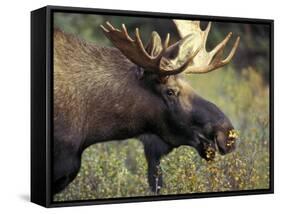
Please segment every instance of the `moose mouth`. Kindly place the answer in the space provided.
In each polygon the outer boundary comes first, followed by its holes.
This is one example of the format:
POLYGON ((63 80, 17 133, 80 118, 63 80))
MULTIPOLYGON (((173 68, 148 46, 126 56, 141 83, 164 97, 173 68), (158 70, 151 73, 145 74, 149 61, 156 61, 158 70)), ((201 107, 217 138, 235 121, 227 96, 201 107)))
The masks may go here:
POLYGON ((225 155, 231 152, 235 149, 235 143, 238 137, 237 131, 234 130, 230 130, 222 137, 221 131, 218 135, 216 135, 212 138, 205 137, 202 133, 197 133, 198 140, 200 141, 200 148, 198 152, 199 152, 200 156, 206 160, 207 161, 212 161, 215 159, 217 150, 221 155, 225 155))

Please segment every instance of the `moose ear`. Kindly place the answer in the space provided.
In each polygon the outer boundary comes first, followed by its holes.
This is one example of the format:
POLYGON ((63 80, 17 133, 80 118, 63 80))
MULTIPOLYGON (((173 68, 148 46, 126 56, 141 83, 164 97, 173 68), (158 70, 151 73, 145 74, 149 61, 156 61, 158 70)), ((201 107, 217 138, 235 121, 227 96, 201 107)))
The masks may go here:
MULTIPOLYGON (((158 56, 162 51, 163 49, 161 38, 157 32, 153 31, 151 35, 150 39, 145 49, 148 54, 152 57, 158 56)), ((156 80, 158 83, 162 83, 162 84, 166 83, 167 79, 167 77, 163 76, 164 77, 157 76, 156 80)))
POLYGON ((148 54, 153 57, 154 57, 158 55, 159 55, 163 48, 162 47, 162 42, 160 37, 158 33, 154 31, 153 31, 151 35, 150 41, 148 43, 145 49, 148 54))
MULTIPOLYGON (((158 56, 161 52, 163 48, 162 47, 162 42, 160 37, 158 33, 154 31, 153 31, 151 35, 150 39, 145 48, 145 50, 149 56, 153 57, 158 56)), ((137 69, 137 78, 139 79, 143 79, 145 73, 143 68, 139 67, 137 69)))

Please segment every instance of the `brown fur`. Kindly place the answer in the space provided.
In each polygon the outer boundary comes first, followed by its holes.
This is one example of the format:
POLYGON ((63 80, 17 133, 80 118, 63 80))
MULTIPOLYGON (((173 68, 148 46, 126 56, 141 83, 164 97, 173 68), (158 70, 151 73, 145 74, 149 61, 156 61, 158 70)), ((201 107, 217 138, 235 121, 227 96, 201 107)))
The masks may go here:
POLYGON ((113 136, 118 138, 119 133, 128 132, 130 128, 132 133, 139 132, 146 121, 135 121, 136 116, 135 112, 150 113, 143 111, 148 109, 141 104, 147 103, 146 100, 152 98, 144 88, 140 86, 134 70, 136 66, 121 54, 120 51, 114 48, 99 47, 90 44, 73 36, 66 34, 59 30, 55 30, 54 35, 54 118, 55 132, 63 127, 67 138, 73 135, 82 135, 84 139, 88 139, 92 141, 100 141, 107 140, 109 131, 113 136), (111 133, 113 129, 117 133, 111 133))

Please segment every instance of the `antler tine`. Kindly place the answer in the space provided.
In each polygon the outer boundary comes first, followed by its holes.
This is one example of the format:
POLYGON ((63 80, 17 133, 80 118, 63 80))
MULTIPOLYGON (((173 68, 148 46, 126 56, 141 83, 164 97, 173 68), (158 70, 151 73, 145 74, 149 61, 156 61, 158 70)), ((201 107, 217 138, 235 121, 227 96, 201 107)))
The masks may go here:
POLYGON ((122 27, 122 31, 125 35, 127 39, 131 42, 133 42, 133 40, 129 35, 127 31, 126 27, 123 23, 121 26, 122 27))
POLYGON ((107 21, 106 23, 109 28, 114 31, 115 30, 117 30, 110 24, 111 23, 107 21))
POLYGON ((110 32, 101 24, 100 26, 102 30, 106 33, 110 32))
POLYGON ((235 54, 239 44, 240 40, 240 36, 238 36, 236 40, 232 49, 229 54, 222 62, 222 63, 226 64, 232 59, 235 54))
POLYGON ((149 58, 151 58, 151 56, 149 56, 149 55, 146 51, 143 44, 141 39, 140 36, 139 30, 137 27, 135 30, 136 41, 138 46, 143 53, 144 54, 149 58))
POLYGON ((230 32, 224 39, 224 40, 217 45, 211 52, 209 52, 210 55, 214 55, 222 49, 225 48, 226 45, 230 39, 232 35, 232 32, 230 32))
POLYGON ((211 28, 212 22, 208 22, 208 24, 206 28, 203 32, 204 32, 204 39, 203 44, 204 42, 204 47, 206 47, 206 45, 209 33, 211 28))
POLYGON ((170 35, 171 34, 167 33, 166 38, 164 44, 164 48, 163 46, 164 51, 163 52, 168 48, 170 40, 170 35))

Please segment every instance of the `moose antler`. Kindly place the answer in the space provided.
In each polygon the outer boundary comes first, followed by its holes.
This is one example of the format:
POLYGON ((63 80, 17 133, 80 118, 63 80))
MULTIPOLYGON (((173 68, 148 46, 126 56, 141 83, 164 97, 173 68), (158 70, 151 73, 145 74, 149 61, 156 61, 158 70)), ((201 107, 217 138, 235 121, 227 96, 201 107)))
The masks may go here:
POLYGON ((173 20, 182 39, 169 47, 169 34, 167 34, 164 44, 161 43, 161 39, 157 32, 152 33, 150 44, 145 48, 140 37, 139 29, 136 27, 135 34, 135 40, 130 37, 124 24, 122 24, 122 29, 120 30, 115 28, 108 22, 106 22, 106 26, 100 25, 104 33, 119 50, 129 59, 134 63, 144 68, 148 72, 156 73, 161 76, 174 75, 182 72, 191 73, 206 73, 223 66, 229 62, 234 55, 239 43, 239 36, 237 39, 230 53, 227 58, 222 59, 222 54, 225 47, 231 36, 231 33, 210 52, 206 52, 206 44, 209 31, 211 27, 211 23, 209 23, 205 31, 200 30, 200 21, 173 20))
POLYGON ((152 33, 151 43, 154 43, 150 46, 157 49, 157 55, 155 51, 151 51, 154 53, 149 54, 144 46, 140 37, 139 29, 136 27, 135 34, 135 40, 130 37, 124 24, 122 24, 122 29, 120 30, 115 28, 108 22, 106 22, 106 26, 100 25, 104 33, 119 50, 129 59, 134 63, 146 69, 146 71, 156 73, 163 76, 175 74, 182 72, 183 68, 187 65, 198 52, 201 46, 202 45, 191 41, 197 38, 196 37, 188 35, 173 45, 168 47, 170 37, 168 33, 164 43, 165 44, 161 44, 161 40, 159 35, 155 32, 152 33))
POLYGON ((208 52, 206 50, 206 45, 207 39, 211 26, 211 22, 209 22, 207 28, 203 31, 201 30, 199 21, 175 20, 173 20, 176 26, 178 31, 181 38, 185 38, 184 37, 189 34, 194 33, 201 35, 197 38, 202 41, 202 47, 198 53, 193 59, 192 64, 187 67, 184 71, 186 73, 205 73, 210 72, 223 66, 230 62, 234 55, 236 51, 241 37, 237 37, 237 38, 228 56, 224 59, 222 59, 223 52, 226 45, 230 39, 232 34, 231 32, 226 36, 224 40, 217 45, 212 51, 208 52))

